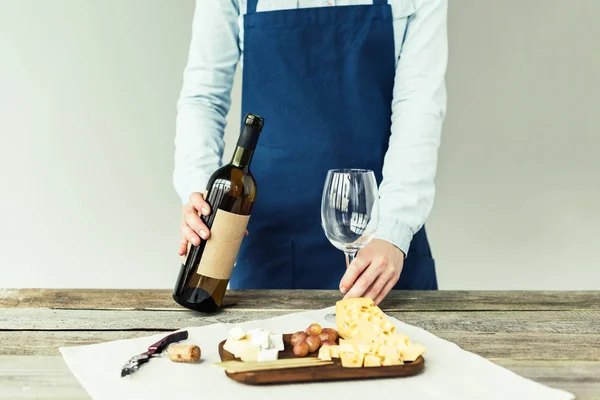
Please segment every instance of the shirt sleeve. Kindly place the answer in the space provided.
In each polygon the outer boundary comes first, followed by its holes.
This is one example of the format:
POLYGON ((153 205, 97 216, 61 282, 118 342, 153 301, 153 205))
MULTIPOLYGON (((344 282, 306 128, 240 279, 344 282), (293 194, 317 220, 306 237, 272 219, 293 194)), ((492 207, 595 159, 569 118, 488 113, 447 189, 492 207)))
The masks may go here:
POLYGON ((391 135, 383 166, 383 179, 380 186, 380 212, 379 225, 375 237, 391 242, 407 255, 413 235, 423 226, 432 208, 435 191, 434 180, 437 168, 437 160, 442 124, 446 111, 446 93, 445 78, 448 48, 447 39, 447 0, 415 0, 416 12, 409 17, 403 48, 397 63, 393 95, 391 135))
POLYGON ((224 147, 224 131, 226 123, 226 117, 231 105, 231 92, 236 65, 240 57, 240 50, 238 40, 239 28, 237 22, 239 11, 237 0, 196 0, 193 20, 191 42, 186 66, 183 75, 183 83, 177 105, 173 182, 176 192, 184 203, 188 201, 189 195, 194 192, 203 192, 210 177, 214 170, 221 166, 224 147))

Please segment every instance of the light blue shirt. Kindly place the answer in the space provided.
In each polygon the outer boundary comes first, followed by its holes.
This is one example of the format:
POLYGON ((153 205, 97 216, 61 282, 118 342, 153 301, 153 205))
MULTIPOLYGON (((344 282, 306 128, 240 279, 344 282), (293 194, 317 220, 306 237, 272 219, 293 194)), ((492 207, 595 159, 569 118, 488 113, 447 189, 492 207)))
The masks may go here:
MULTIPOLYGON (((447 64, 447 0, 388 0, 393 12, 396 49, 396 73, 393 91, 391 130, 388 150, 385 156, 380 189, 380 221, 375 237, 391 242, 407 254, 412 237, 424 224, 433 205, 435 190, 434 182, 442 125, 446 111, 446 95, 445 76, 447 64)), ((209 177, 222 163, 226 117, 230 107, 234 72, 239 61, 243 69, 243 20, 246 9, 246 0, 197 0, 193 22, 191 43, 180 96, 176 124, 174 186, 184 204, 192 192, 204 192, 209 177)), ((272 10, 311 7, 372 4, 372 0, 259 0, 256 12, 272 10)), ((368 137, 365 137, 365 151, 368 151, 368 137)))

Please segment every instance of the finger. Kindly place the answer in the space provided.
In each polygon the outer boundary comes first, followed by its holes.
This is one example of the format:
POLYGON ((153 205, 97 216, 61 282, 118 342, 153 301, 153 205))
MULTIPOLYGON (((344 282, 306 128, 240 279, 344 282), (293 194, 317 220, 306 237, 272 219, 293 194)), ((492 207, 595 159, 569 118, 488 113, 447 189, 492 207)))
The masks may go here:
POLYGON ((206 216, 210 214, 210 205, 205 201, 204 197, 201 193, 195 192, 190 195, 189 200, 190 205, 192 205, 195 210, 199 211, 204 215, 206 216))
POLYGON ((362 297, 365 293, 373 284, 383 272, 378 263, 376 262, 371 262, 370 264, 358 278, 347 293, 343 299, 351 298, 362 297))
POLYGON ((362 297, 368 297, 374 301, 379 295, 382 291, 387 283, 394 278, 393 273, 384 273, 379 275, 372 285, 367 289, 362 297))
POLYGON ((368 259, 358 256, 357 256, 347 268, 345 273, 340 282, 340 291, 345 294, 354 284, 362 272, 369 266, 370 262, 368 259))
POLYGON ((374 299, 374 303, 377 305, 383 300, 392 289, 397 282, 398 282, 399 278, 395 276, 393 279, 389 280, 378 295, 376 299, 374 299))
POLYGON ((185 212, 184 217, 184 223, 190 228, 198 235, 204 239, 207 239, 210 233, 209 229, 206 226, 197 213, 193 208, 189 207, 187 211, 185 212))
POLYGON ((188 244, 189 243, 187 239, 184 238, 180 241, 178 253, 180 256, 184 256, 187 254, 187 250, 188 244))
POLYGON ((248 236, 249 234, 248 230, 245 230, 244 236, 248 236))
POLYGON ((200 244, 200 239, 198 235, 188 226, 184 223, 182 223, 181 230, 182 234, 185 239, 191 243, 196 246, 200 244))

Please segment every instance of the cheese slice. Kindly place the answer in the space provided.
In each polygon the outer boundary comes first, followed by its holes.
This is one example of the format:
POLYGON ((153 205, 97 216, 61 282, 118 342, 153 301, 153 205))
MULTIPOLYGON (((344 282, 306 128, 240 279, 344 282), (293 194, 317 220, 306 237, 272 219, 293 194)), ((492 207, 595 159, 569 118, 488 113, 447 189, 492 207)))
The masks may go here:
POLYGON ((363 358, 359 353, 353 352, 341 352, 340 355, 342 366, 348 368, 358 368, 363 366, 363 358))
POLYGON ((411 342, 407 347, 407 348, 402 351, 401 352, 401 356, 404 361, 408 362, 412 362, 414 361, 426 351, 425 347, 417 343, 411 342))
POLYGON ((331 361, 332 357, 330 351, 330 347, 332 346, 324 345, 319 349, 318 357, 320 360, 325 361, 331 361))
POLYGON ((381 358, 375 355, 366 354, 364 357, 364 366, 367 367, 377 367, 381 366, 381 358))

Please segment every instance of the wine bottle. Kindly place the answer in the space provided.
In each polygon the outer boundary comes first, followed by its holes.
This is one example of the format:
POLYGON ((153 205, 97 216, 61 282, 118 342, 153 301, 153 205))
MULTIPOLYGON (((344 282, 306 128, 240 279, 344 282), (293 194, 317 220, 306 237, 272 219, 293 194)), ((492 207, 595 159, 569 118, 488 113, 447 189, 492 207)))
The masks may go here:
POLYGON ((188 247, 173 293, 174 300, 179 304, 189 309, 208 313, 217 311, 221 306, 245 231, 256 196, 257 186, 249 168, 264 122, 263 118, 253 114, 247 114, 244 119, 240 135, 231 162, 216 170, 208 181, 205 199, 210 204, 211 212, 209 216, 200 216, 211 232, 209 240, 201 240, 198 246, 192 245, 188 247))

